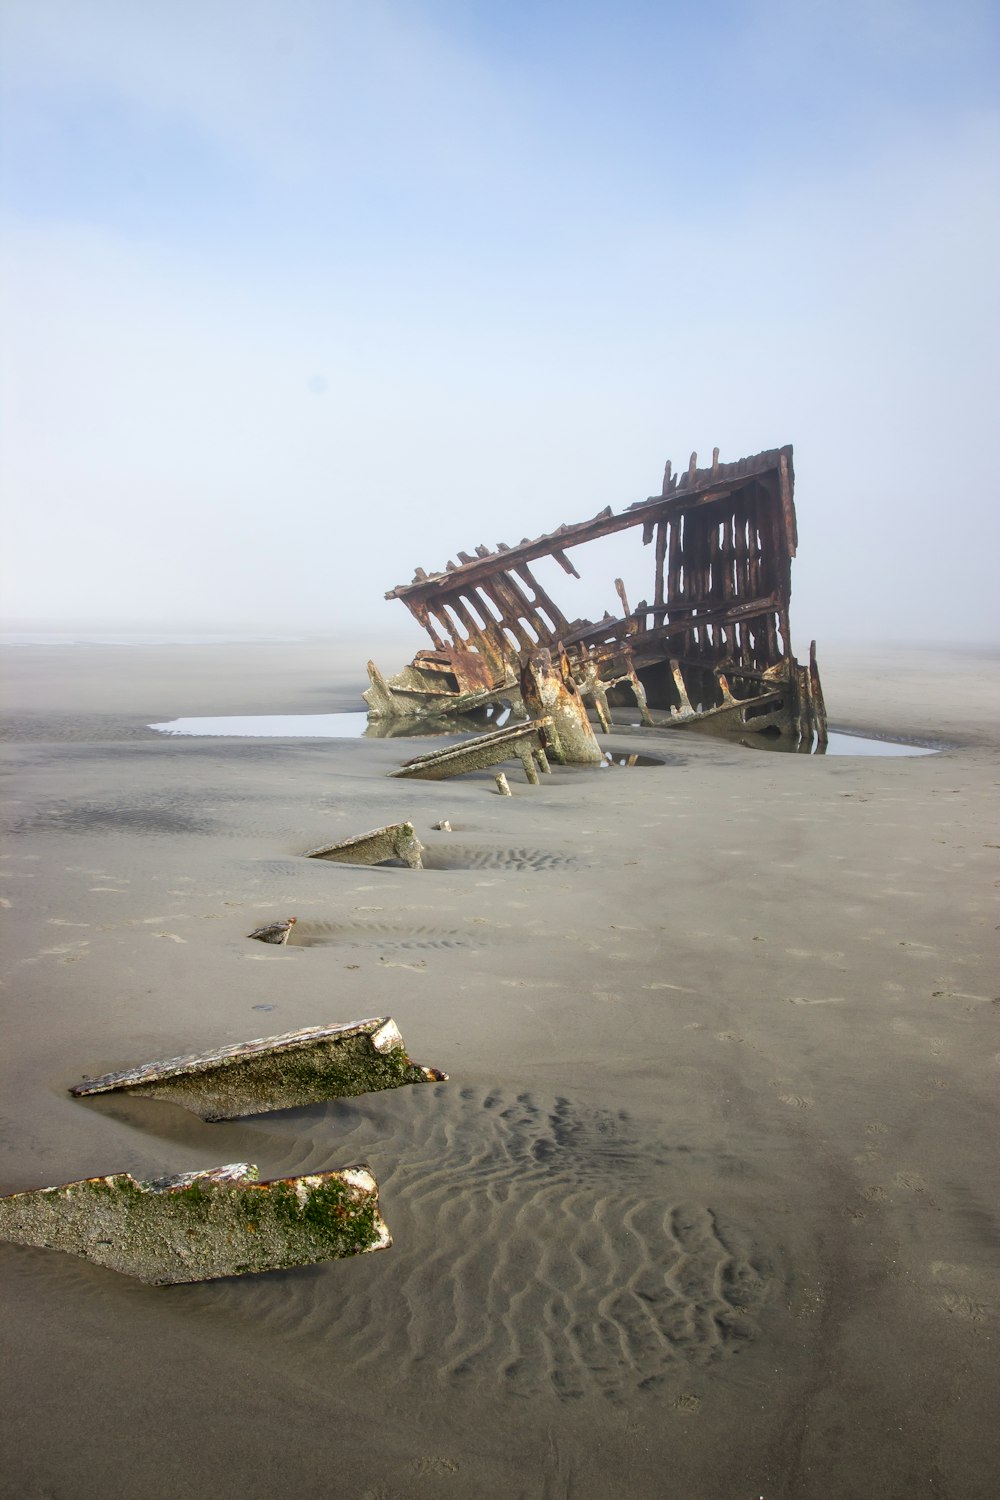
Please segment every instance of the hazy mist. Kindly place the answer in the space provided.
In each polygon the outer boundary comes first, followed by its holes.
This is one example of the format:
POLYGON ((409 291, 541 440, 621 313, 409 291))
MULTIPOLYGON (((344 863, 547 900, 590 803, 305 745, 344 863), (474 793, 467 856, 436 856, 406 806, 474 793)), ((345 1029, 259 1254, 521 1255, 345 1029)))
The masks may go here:
MULTIPOLYGON (((9 627, 402 629, 406 615, 383 591, 482 543, 510 542, 658 492, 667 456, 678 466, 794 442, 801 549, 793 573, 793 629, 800 654, 808 637, 987 642, 997 640, 998 491, 995 466, 1000 235, 997 9, 986 3, 706 3, 338 3, 334 0, 3 0, 2 37, 4 623, 9 627)), ((562 577, 557 596, 569 616, 615 608, 614 571, 643 595, 652 563, 632 536, 609 551, 603 578, 576 552, 584 583, 562 577)))

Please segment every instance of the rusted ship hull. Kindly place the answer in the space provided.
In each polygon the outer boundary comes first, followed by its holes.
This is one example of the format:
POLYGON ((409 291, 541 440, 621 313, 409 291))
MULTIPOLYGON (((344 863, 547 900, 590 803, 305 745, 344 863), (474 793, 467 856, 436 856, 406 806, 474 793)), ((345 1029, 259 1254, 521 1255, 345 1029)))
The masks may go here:
POLYGON ((480 547, 433 575, 418 569, 412 583, 392 589, 385 597, 403 601, 434 643, 399 674, 387 679, 370 664, 371 688, 364 694, 372 719, 467 713, 505 701, 522 711, 519 686, 525 662, 540 649, 552 649, 596 718, 606 727, 614 703, 636 702, 645 721, 745 737, 750 734, 782 735, 803 744, 826 740, 826 716, 813 647, 808 665, 800 664, 792 653, 789 619, 791 561, 797 548, 792 447, 787 446, 727 464, 698 468, 694 454, 686 472, 676 477, 668 463, 661 492, 616 514, 609 508, 593 518, 512 546, 480 547), (621 612, 598 621, 570 620, 531 572, 532 561, 552 557, 569 576, 580 577, 568 554, 576 547, 628 529, 641 533, 642 545, 651 549, 650 595, 631 607, 620 579, 614 580, 621 612))

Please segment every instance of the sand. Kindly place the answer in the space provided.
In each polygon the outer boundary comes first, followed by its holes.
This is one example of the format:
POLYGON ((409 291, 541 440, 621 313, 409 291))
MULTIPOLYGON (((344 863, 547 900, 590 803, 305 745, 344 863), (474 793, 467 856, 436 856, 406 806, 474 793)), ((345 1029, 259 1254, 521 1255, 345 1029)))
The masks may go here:
MULTIPOLYGON (((950 742, 955 748, 924 758, 815 758, 765 753, 682 732, 616 731, 609 743, 663 755, 664 767, 557 771, 534 790, 512 766, 510 800, 497 795, 490 771, 442 784, 387 780, 413 742, 166 739, 143 726, 180 715, 356 709, 368 643, 5 648, 3 760, 11 793, 2 872, 4 959, 0 1190, 10 1192, 112 1171, 157 1176, 248 1158, 268 1177, 370 1163, 396 1244, 389 1252, 297 1271, 177 1288, 149 1288, 65 1254, 1 1245, 4 1341, 0 1493, 20 1500, 198 1496, 573 1500, 665 1496, 709 1500, 993 1495, 996 1457, 996 1141, 991 1097, 998 1077, 996 656, 824 650, 820 658, 834 722, 950 742), (447 1070, 451 1082, 213 1126, 164 1101, 69 1098, 78 1078, 296 1027, 391 1014, 417 1060, 447 1070), (435 870, 359 869, 302 860, 303 849, 405 816, 435 854, 435 870), (277 949, 245 940, 250 928, 294 914, 306 945, 277 949)), ((413 641, 377 654, 387 669, 409 658, 413 641)))

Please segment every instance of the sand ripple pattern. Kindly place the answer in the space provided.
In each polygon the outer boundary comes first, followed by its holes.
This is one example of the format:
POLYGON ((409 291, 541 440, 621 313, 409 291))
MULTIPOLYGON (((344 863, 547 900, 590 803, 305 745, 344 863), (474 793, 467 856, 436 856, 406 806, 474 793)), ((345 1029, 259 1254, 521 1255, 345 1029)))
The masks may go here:
POLYGON ((114 803, 52 801, 31 815, 15 822, 11 830, 14 834, 33 834, 51 832, 78 834, 136 834, 144 837, 183 834, 218 834, 226 831, 217 819, 204 812, 191 809, 189 801, 180 795, 163 794, 157 797, 128 802, 122 799, 114 803))
MULTIPOLYGON (((376 1169, 395 1245, 388 1255, 303 1276, 261 1278, 253 1294, 253 1319, 287 1340, 322 1340, 358 1372, 383 1381, 419 1379, 525 1397, 553 1391, 567 1400, 597 1394, 619 1402, 676 1378, 688 1367, 728 1356, 756 1334, 758 1314, 776 1284, 776 1271, 719 1209, 690 1196, 694 1164, 690 1153, 640 1141, 627 1115, 521 1093, 515 1097, 464 1089, 422 1100, 380 1099, 337 1109, 337 1162, 368 1159, 376 1169), (383 1133, 375 1156, 370 1144, 380 1113, 383 1133)), ((282 1170, 308 1171, 330 1158, 331 1115, 316 1135, 291 1134, 282 1170)), ((203 1289, 218 1313, 247 1297, 244 1287, 230 1282, 203 1289)), ((302 1111, 297 1123, 316 1127, 322 1112, 302 1111)))
POLYGON ((420 924, 402 925, 355 922, 304 921, 300 919, 292 931, 288 946, 331 946, 400 951, 460 949, 473 950, 484 946, 486 939, 478 934, 420 924))
POLYGON ((441 870, 526 871, 554 871, 584 867, 588 862, 566 853, 528 848, 500 848, 453 844, 438 844, 425 847, 422 857, 425 868, 441 870))

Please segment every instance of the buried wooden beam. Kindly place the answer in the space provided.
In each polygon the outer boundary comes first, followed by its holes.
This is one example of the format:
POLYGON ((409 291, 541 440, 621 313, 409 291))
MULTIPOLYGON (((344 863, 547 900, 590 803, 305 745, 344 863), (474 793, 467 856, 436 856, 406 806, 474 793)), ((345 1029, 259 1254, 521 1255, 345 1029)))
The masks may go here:
POLYGON ((417 838, 413 824, 407 821, 382 827, 324 846, 319 846, 306 852, 304 857, 360 865, 378 865, 394 860, 402 861, 410 868, 422 868, 421 854, 423 847, 417 838))
POLYGON ((0 1239, 19 1244, 67 1252, 153 1285, 187 1283, 295 1267, 388 1248, 393 1241, 380 1214, 377 1182, 366 1166, 261 1182, 256 1165, 236 1163, 162 1179, 138 1181, 126 1172, 0 1197, 0 1239))
MULTIPOLYGON (((519 759, 531 784, 537 784, 536 753, 542 745, 542 735, 550 730, 550 720, 544 716, 523 723, 507 727, 413 758, 389 775, 396 777, 438 780, 492 767, 514 759, 519 759)), ((548 769, 547 760, 542 767, 540 759, 537 763, 541 769, 548 769)))
POLYGON ((447 1073, 411 1062, 394 1020, 382 1017, 351 1023, 311 1028, 227 1046, 205 1054, 175 1057, 86 1080, 69 1090, 77 1098, 113 1092, 163 1099, 180 1104, 204 1120, 212 1122, 298 1107, 334 1098, 355 1096, 415 1083, 447 1081, 447 1073))

